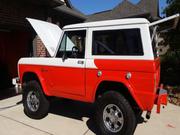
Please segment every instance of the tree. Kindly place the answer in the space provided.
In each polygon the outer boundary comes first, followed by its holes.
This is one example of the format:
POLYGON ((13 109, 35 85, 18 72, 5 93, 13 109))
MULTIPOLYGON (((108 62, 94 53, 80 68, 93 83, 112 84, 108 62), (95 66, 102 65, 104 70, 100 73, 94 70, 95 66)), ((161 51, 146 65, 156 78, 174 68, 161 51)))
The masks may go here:
MULTIPOLYGON (((161 58, 162 62, 161 66, 162 68, 161 73, 162 71, 162 75, 161 79, 162 83, 175 86, 180 85, 180 23, 179 23, 177 28, 176 29, 171 31, 167 33, 167 38, 165 39, 167 43, 170 47, 169 51, 161 58)), ((167 0, 167 2, 168 6, 165 8, 164 13, 168 16, 178 13, 180 13, 180 0, 167 0)))

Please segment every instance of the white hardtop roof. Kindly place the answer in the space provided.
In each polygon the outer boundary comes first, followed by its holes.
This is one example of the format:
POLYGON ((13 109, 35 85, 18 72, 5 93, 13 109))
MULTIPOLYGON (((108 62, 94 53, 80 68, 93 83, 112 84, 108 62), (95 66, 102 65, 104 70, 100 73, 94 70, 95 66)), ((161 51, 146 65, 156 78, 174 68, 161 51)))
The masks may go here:
POLYGON ((132 18, 130 19, 118 19, 114 20, 100 21, 91 22, 83 23, 76 24, 64 26, 63 30, 64 29, 69 29, 82 28, 97 27, 109 26, 120 25, 126 25, 141 24, 147 24, 151 23, 146 19, 142 18, 132 18))

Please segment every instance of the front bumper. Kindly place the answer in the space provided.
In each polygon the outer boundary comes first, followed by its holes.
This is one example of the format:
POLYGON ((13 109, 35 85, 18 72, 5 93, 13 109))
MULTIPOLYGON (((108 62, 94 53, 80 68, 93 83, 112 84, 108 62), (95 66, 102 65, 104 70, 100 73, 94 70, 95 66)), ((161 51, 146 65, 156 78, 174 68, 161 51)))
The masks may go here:
POLYGON ((156 97, 155 104, 157 105, 157 109, 156 112, 159 113, 160 113, 161 107, 161 105, 167 105, 168 98, 167 94, 167 90, 160 88, 158 91, 157 95, 156 93, 156 97))
POLYGON ((16 94, 22 93, 22 86, 20 82, 20 79, 17 77, 12 79, 12 84, 15 86, 16 94))

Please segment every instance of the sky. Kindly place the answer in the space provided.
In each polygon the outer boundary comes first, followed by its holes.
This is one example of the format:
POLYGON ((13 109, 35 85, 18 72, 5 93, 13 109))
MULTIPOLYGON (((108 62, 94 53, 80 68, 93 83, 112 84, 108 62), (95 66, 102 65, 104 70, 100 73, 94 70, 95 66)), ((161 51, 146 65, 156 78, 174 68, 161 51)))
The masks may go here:
MULTIPOLYGON (((71 1, 74 6, 75 7, 82 12, 87 15, 102 11, 109 10, 116 6, 117 5, 121 2, 123 1, 121 0, 71 0, 71 1)), ((163 9, 167 6, 166 1, 167 0, 159 0, 160 6, 159 4, 160 14, 161 16, 165 16, 162 13, 163 9)), ((139 2, 141 0, 128 0, 135 4, 139 2)))

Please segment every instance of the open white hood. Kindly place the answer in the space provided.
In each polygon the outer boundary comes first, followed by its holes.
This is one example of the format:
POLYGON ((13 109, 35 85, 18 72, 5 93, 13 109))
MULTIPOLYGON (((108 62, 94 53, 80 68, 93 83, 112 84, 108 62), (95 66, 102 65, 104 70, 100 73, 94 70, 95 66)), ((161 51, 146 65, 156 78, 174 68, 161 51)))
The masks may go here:
POLYGON ((60 38, 62 33, 62 29, 58 28, 60 27, 54 24, 43 21, 38 20, 29 18, 26 18, 30 23, 40 38, 44 44, 48 51, 51 56, 51 57, 55 55, 56 50, 59 43, 60 38))

